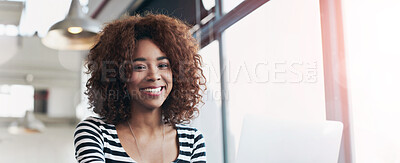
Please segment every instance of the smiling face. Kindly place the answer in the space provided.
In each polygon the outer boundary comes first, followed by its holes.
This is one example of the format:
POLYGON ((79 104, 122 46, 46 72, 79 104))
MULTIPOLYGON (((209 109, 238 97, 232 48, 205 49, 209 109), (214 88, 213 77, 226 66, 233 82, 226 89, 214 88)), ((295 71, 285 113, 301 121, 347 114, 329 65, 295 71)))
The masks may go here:
POLYGON ((132 99, 132 106, 135 108, 140 107, 150 109, 152 110, 160 107, 164 102, 168 96, 172 89, 173 84, 172 73, 169 61, 166 55, 149 39, 138 40, 134 54, 133 59, 133 70, 131 78, 131 82, 127 85, 132 99))

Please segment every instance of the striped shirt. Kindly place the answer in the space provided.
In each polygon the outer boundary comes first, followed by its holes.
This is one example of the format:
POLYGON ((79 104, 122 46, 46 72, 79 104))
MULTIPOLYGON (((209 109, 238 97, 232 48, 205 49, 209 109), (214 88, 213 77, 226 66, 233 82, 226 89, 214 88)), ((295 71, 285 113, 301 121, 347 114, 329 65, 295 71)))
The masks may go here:
MULTIPOLYGON (((125 151, 120 143, 115 126, 107 123, 101 118, 90 117, 80 122, 77 126, 74 135, 75 157, 79 163, 105 163, 103 162, 109 163, 113 162, 122 163, 136 163, 125 151)), ((176 125, 179 144, 179 154, 177 158, 173 163, 188 163, 193 162, 198 163, 202 163, 206 162, 206 152, 205 141, 201 132, 195 128, 184 125, 176 125)))

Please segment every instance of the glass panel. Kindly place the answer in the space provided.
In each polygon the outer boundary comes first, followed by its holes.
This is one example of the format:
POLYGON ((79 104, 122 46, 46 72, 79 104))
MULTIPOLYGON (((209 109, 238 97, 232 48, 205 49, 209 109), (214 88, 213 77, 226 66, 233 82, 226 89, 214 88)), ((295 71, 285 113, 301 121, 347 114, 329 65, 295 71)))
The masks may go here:
POLYGON ((222 6, 224 15, 226 13, 227 13, 233 9, 238 5, 244 1, 245 0, 222 0, 222 6))
POLYGON ((215 6, 215 0, 202 0, 203 7, 208 11, 209 10, 215 6))
POLYGON ((218 41, 214 41, 202 49, 199 53, 202 57, 203 61, 203 72, 207 80, 206 84, 207 88, 203 95, 203 99, 204 105, 200 109, 200 114, 198 118, 193 121, 193 125, 198 127, 203 133, 206 139, 207 153, 207 158, 208 162, 223 162, 222 126, 221 113, 221 98, 220 75, 219 52, 219 45, 218 41))
MULTIPOLYGON (((320 27, 319 5, 318 1, 281 0, 268 2, 232 26, 223 33, 223 49, 226 65, 225 69, 228 92, 227 102, 228 148, 229 162, 234 162, 238 148, 243 117, 248 114, 262 115, 266 118, 272 118, 287 119, 299 121, 320 121, 325 120, 325 106, 322 61, 321 32, 320 27)), ((261 137, 254 136, 254 141, 261 137)))
POLYGON ((355 163, 375 163, 379 162, 392 163, 396 163, 400 162, 400 102, 399 98, 400 86, 399 64, 400 56, 400 50, 399 46, 400 40, 400 22, 397 20, 400 13, 400 2, 387 0, 379 1, 381 3, 376 3, 368 1, 356 0, 352 1, 342 1, 343 5, 343 21, 345 34, 346 60, 348 80, 349 101, 351 114, 351 122, 353 131, 354 147, 354 153, 355 163), (371 13, 371 8, 375 11, 371 13))

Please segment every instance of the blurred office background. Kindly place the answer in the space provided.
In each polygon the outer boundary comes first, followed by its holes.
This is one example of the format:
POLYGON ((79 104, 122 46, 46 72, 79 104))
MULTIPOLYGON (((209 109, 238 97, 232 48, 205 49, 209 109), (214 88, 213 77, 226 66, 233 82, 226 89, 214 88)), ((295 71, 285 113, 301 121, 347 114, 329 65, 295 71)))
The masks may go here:
MULTIPOLYGON (((243 117, 248 114, 263 115, 267 118, 275 118, 293 121, 318 122, 328 120, 343 121, 344 129, 339 158, 339 163, 400 163, 400 102, 400 76, 397 65, 400 58, 400 18, 400 1, 392 0, 179 0, 80 0, 83 13, 102 24, 118 19, 124 16, 150 11, 177 17, 191 25, 191 31, 201 45, 200 53, 204 62, 203 69, 207 79, 207 90, 204 94, 204 104, 200 111, 200 115, 192 124, 202 130, 207 141, 207 156, 210 163, 234 162, 237 153, 243 117)), ((89 50, 58 50, 47 47, 41 42, 53 24, 64 19, 70 8, 71 0, 0 0, 0 162, 36 162, 40 163, 55 162, 65 163, 74 162, 73 133, 76 123, 87 116, 91 115, 84 92, 87 78, 83 61, 89 50), (30 124, 34 124, 31 129, 23 129, 30 124)))

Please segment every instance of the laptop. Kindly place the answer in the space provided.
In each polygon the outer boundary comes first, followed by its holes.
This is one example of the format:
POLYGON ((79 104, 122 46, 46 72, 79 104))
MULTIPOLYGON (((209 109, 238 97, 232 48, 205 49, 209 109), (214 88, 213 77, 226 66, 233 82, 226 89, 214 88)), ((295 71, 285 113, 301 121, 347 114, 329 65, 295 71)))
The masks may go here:
POLYGON ((243 122, 242 130, 236 159, 236 163, 337 163, 338 161, 339 152, 343 128, 342 122, 332 121, 308 122, 302 122, 286 120, 275 120, 252 116, 245 116, 243 122))

